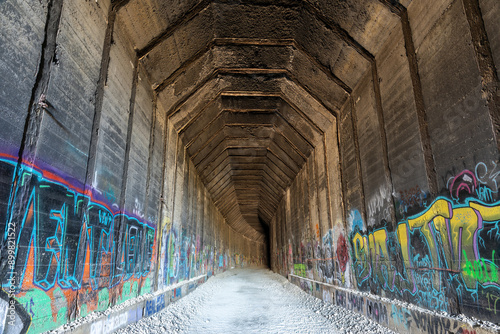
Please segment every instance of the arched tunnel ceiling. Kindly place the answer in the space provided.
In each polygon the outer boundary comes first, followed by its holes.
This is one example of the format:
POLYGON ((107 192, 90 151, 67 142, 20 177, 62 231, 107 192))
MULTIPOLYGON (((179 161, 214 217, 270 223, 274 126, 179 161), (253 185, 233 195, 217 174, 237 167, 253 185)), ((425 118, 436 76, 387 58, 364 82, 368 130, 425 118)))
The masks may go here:
POLYGON ((117 18, 119 27, 125 30, 137 52, 141 66, 146 72, 158 97, 157 104, 164 111, 180 136, 188 154, 222 214, 235 230, 255 240, 263 240, 266 226, 271 220, 284 193, 318 143, 324 140, 324 133, 336 125, 338 112, 364 74, 371 69, 374 58, 388 36, 386 32, 400 21, 393 12, 400 6, 407 6, 410 1, 372 0, 238 1, 234 0, 196 1, 129 0, 120 10, 117 18))

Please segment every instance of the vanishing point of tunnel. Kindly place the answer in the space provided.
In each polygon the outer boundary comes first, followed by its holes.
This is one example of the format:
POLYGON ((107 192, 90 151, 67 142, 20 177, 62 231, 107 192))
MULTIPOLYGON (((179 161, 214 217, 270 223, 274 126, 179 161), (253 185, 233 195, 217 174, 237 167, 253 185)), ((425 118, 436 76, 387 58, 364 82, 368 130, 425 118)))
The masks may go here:
MULTIPOLYGON (((19 334, 51 331, 107 334, 159 313, 197 288, 233 271, 264 266, 313 297, 399 333, 498 333, 500 329, 500 82, 500 1, 491 0, 0 0, 0 332, 19 334)), ((277 317, 283 309, 277 306, 268 313, 277 317)), ((300 312, 289 315, 295 321, 301 318, 300 312)), ((303 332, 318 332, 304 325, 303 332)))

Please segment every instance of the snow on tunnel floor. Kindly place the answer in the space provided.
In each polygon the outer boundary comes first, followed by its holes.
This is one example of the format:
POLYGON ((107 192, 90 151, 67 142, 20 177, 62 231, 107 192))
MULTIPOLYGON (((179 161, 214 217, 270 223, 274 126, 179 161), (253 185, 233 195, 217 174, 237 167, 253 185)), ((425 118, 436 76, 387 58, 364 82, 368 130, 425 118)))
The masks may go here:
POLYGON ((252 268, 248 269, 234 269, 211 278, 191 293, 177 301, 168 305, 164 310, 118 331, 117 333, 258 333, 394 333, 363 316, 349 311, 341 307, 325 303, 307 294, 281 276, 263 268, 252 268))

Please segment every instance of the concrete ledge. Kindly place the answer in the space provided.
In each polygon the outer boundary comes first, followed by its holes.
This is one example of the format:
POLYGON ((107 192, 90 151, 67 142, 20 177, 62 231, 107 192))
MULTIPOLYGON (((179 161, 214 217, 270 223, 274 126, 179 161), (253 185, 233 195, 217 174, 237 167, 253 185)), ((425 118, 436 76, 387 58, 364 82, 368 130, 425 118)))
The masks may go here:
POLYGON ((101 312, 93 312, 86 316, 64 325, 54 330, 45 332, 53 334, 59 333, 92 334, 109 334, 132 323, 136 322, 144 317, 148 317, 164 309, 168 304, 185 296, 193 291, 207 280, 207 273, 186 281, 181 282, 165 288, 161 290, 132 299, 101 312))
POLYGON ((462 315, 458 316, 454 316, 443 313, 439 313, 397 300, 393 300, 368 293, 340 287, 291 274, 289 274, 288 279, 291 283, 296 285, 309 294, 326 302, 341 306, 351 311, 364 315, 386 327, 400 333, 412 333, 448 334, 452 333, 461 334, 496 334, 500 333, 500 326, 482 321, 466 317, 462 315))

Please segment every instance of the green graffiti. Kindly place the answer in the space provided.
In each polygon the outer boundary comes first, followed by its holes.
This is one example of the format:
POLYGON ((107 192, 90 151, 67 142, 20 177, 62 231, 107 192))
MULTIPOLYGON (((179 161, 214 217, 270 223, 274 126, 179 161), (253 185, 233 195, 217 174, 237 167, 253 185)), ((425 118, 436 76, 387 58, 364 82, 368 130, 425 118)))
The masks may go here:
POLYGON ((306 266, 303 264, 294 264, 294 271, 295 275, 303 277, 306 277, 306 266))
POLYGON ((85 317, 88 313, 88 309, 87 304, 82 304, 84 305, 81 305, 79 312, 79 316, 81 317, 85 317))
POLYGON ((58 311, 57 316, 57 327, 58 327, 66 323, 67 311, 67 307, 63 307, 58 311))
MULTIPOLYGON (((32 289, 27 292, 24 296, 17 298, 18 302, 22 305, 30 305, 31 300, 35 301, 33 302, 27 311, 31 314, 32 318, 32 322, 30 327, 28 333, 39 333, 47 331, 55 328, 59 326, 58 323, 53 321, 52 309, 51 304, 52 302, 50 298, 44 291, 37 289, 32 289)), ((66 310, 66 307, 63 308, 66 310)), ((58 319, 59 321, 59 314, 58 319)))
POLYGON ((476 289, 478 284, 484 284, 490 282, 498 282, 498 267, 494 263, 495 250, 492 251, 492 260, 490 261, 483 258, 476 260, 470 261, 465 250, 463 250, 463 254, 464 258, 462 272, 467 288, 472 289, 476 289))
POLYGON ((103 289, 99 291, 98 296, 98 304, 97 311, 102 311, 108 308, 109 302, 109 291, 107 288, 103 288, 103 289))
POLYGON ((118 302, 119 303, 125 302, 126 301, 137 296, 138 290, 138 282, 134 281, 132 285, 130 282, 127 282, 123 285, 122 292, 121 296, 118 302))
POLYGON ((147 294, 151 292, 152 288, 152 283, 150 278, 148 277, 145 281, 143 286, 141 290, 141 295, 147 294))

